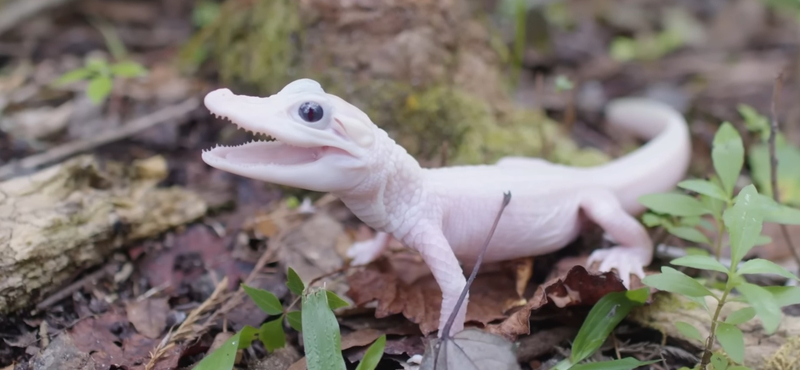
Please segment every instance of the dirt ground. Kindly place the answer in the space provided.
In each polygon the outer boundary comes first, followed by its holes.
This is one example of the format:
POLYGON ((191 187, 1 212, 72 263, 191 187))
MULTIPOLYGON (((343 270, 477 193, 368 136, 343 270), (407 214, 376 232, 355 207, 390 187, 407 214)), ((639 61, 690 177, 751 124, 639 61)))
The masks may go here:
MULTIPOLYGON (((390 335, 380 369, 402 369, 408 356, 421 353, 438 316, 439 289, 417 255, 395 245, 389 255, 364 268, 347 268, 346 247, 372 234, 341 204, 323 195, 275 186, 212 169, 200 160, 200 151, 221 142, 243 142, 251 137, 212 117, 201 103, 204 94, 217 87, 237 88, 236 82, 226 83, 212 56, 194 69, 179 63, 187 46, 221 11, 217 2, 181 0, 47 0, 36 6, 23 0, 0 0, 0 181, 30 174, 50 165, 63 166, 70 179, 78 172, 86 179, 67 184, 60 176, 47 180, 57 188, 84 194, 74 199, 53 195, 38 212, 55 203, 68 227, 79 216, 103 226, 78 236, 39 243, 26 267, 8 246, 0 244, 0 270, 20 269, 23 282, 0 282, 4 311, 0 316, 0 369, 189 369, 215 345, 246 325, 259 326, 269 316, 236 291, 242 282, 270 291, 286 303, 293 301, 284 271, 292 266, 306 282, 323 276, 327 287, 357 305, 338 311, 345 357, 354 369, 369 344, 382 334, 390 335), (87 81, 56 87, 52 82, 94 56, 112 57, 118 49, 147 69, 147 76, 116 79, 101 103, 93 103, 87 81), (286 205, 307 198, 317 210, 303 214, 286 205), (105 215, 110 208, 119 217, 110 228, 105 215), (72 206, 99 213, 63 213, 72 206), (66 168, 77 158, 89 164, 66 168)), ((540 109, 580 148, 593 148, 614 158, 639 144, 604 130, 601 108, 613 98, 637 95, 665 101, 685 114, 691 129, 694 153, 689 175, 701 177, 712 171, 709 149, 718 124, 728 120, 742 133, 747 144, 757 139, 746 127, 739 107, 747 104, 766 117, 774 112, 789 143, 800 146, 800 79, 800 4, 789 0, 591 0, 537 1, 521 13, 526 27, 517 33, 513 1, 471 1, 487 14, 484 20, 499 44, 514 47, 521 38, 518 69, 513 60, 500 70, 511 81, 513 102, 522 107, 540 109), (559 84, 572 84, 572 89, 558 91, 559 84), (775 96, 776 78, 781 75, 780 90, 775 96)), ((519 361, 525 369, 547 368, 565 355, 583 317, 601 292, 622 290, 616 278, 603 283, 580 267, 589 250, 603 244, 597 233, 588 233, 564 250, 507 268, 484 270, 472 290, 468 318, 470 323, 520 340, 519 361), (524 305, 544 282, 551 284, 538 305, 524 305), (579 296, 564 304, 559 291, 576 287, 579 296), (526 268, 533 272, 522 281, 516 272, 526 268)), ((622 352, 644 360, 664 358, 653 369, 675 369, 695 363, 699 347, 632 320, 619 327, 601 357, 622 352)), ((301 336, 288 329, 288 347, 270 355, 259 343, 244 351, 237 367, 245 369, 296 369, 303 352, 301 336)), ((769 229, 774 241, 755 250, 754 254, 793 267, 780 231, 769 229)), ((333 58, 319 62, 324 70, 340 67, 333 58)), ((354 0, 352 8, 373 10, 376 6, 354 0)), ((800 308, 787 306, 785 316, 797 318, 800 308)), ((421 1, 404 0, 392 2, 399 9, 421 1)), ((0 212, 0 219, 14 224, 14 213, 0 212)), ((686 242, 660 236, 661 241, 684 247, 686 242)), ((800 244, 800 228, 789 228, 796 242, 800 244)), ((30 233, 51 233, 51 228, 33 229, 30 233)), ((789 182, 788 189, 800 189, 800 182, 789 182)), ((228 0, 251 5, 255 0, 228 0)))

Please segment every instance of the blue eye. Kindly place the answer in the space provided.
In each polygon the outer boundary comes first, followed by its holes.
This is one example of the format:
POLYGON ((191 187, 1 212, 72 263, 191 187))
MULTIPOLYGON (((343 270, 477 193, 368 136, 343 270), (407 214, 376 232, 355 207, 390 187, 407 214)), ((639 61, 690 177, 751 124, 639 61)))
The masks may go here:
POLYGON ((315 102, 304 102, 298 109, 298 113, 302 119, 308 122, 316 122, 323 118, 324 112, 323 108, 319 104, 315 102))

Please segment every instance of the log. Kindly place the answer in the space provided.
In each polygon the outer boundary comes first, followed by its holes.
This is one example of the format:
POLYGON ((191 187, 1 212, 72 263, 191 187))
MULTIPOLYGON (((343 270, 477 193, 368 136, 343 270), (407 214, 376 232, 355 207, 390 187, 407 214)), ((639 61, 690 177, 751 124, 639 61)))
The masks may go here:
POLYGON ((178 187, 156 187, 167 175, 167 164, 163 157, 157 156, 131 163, 107 162, 101 163, 92 155, 83 155, 24 177, 19 177, 0 183, 0 315, 28 307, 38 299, 55 291, 83 270, 100 263, 111 254, 132 241, 154 236, 176 226, 182 225, 203 216, 206 211, 206 203, 198 195, 178 187))

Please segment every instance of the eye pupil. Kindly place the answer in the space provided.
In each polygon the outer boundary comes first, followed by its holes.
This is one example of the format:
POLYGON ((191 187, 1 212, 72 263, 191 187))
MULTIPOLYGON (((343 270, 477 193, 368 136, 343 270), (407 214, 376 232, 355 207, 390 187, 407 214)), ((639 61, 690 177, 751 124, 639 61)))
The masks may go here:
POLYGON ((318 121, 322 118, 324 114, 324 110, 318 103, 314 102, 306 102, 301 104, 298 110, 300 117, 304 120, 308 122, 314 122, 318 121))

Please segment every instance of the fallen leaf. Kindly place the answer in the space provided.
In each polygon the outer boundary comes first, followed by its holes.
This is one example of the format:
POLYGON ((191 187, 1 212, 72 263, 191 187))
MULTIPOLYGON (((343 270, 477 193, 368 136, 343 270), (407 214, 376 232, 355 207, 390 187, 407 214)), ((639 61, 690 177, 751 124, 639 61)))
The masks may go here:
MULTIPOLYGON (((355 305, 361 305, 377 300, 375 316, 381 318, 400 313, 413 322, 419 325, 424 336, 438 329, 441 291, 426 265, 417 259, 405 258, 396 255, 391 258, 382 258, 370 264, 364 269, 347 277, 350 289, 346 294, 354 301, 355 305)), ((521 298, 516 292, 516 271, 505 270, 482 273, 478 275, 470 290, 470 298, 467 310, 467 322, 485 325, 492 321, 505 318, 505 312, 519 303, 521 298)))
MULTIPOLYGON (((150 358, 150 353, 154 352, 161 339, 151 339, 133 331, 129 322, 123 313, 115 311, 109 311, 96 317, 91 317, 81 320, 67 331, 70 341, 80 353, 87 354, 95 364, 96 369, 123 368, 131 370, 143 370, 150 358)), ((183 345, 178 345, 163 356, 156 364, 155 369, 168 369, 177 367, 183 345)))
POLYGON ((240 281, 247 277, 255 264, 238 260, 233 257, 231 251, 226 247, 229 243, 229 238, 218 236, 207 227, 202 225, 195 225, 190 227, 184 232, 176 235, 170 248, 148 253, 138 264, 139 271, 147 278, 152 286, 166 286, 165 291, 169 294, 175 293, 177 289, 184 281, 191 282, 197 282, 208 270, 215 271, 217 280, 227 275, 230 289, 237 288, 240 281))
POLYGON ((153 339, 160 338, 167 325, 167 319, 170 308, 167 298, 149 298, 143 300, 130 302, 126 304, 126 309, 128 318, 138 332, 145 336, 153 339))
POLYGON ((447 338, 431 341, 427 347, 419 370, 432 370, 436 369, 445 370, 476 369, 519 370, 520 366, 517 361, 515 353, 514 344, 503 337, 475 329, 469 328, 458 333, 451 338, 447 338))
MULTIPOLYGON (((562 308, 576 306, 591 306, 608 293, 626 290, 622 283, 615 273, 611 272, 600 273, 587 271, 582 265, 575 265, 563 276, 556 276, 539 286, 533 296, 526 305, 499 324, 489 326, 488 331, 513 340, 519 335, 528 334, 530 330, 529 321, 531 312, 550 306, 557 308, 562 308)), ((631 282, 631 289, 637 289, 643 287, 641 281, 633 275, 631 282)), ((554 271, 560 271, 557 267, 554 271)))

